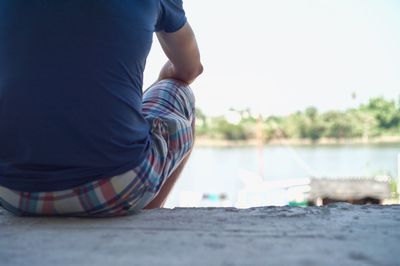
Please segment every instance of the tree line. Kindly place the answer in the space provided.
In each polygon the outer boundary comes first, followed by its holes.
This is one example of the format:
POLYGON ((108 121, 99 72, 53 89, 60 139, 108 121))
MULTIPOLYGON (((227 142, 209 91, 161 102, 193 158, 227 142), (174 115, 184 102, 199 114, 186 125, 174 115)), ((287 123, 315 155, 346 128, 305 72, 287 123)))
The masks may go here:
POLYGON ((237 140, 248 140, 262 137, 267 142, 276 139, 306 139, 316 142, 322 138, 335 139, 341 139, 362 138, 367 140, 372 137, 385 136, 400 136, 400 103, 397 103, 393 100, 387 100, 382 97, 371 98, 367 104, 362 104, 357 108, 353 108, 342 111, 336 111, 320 112, 314 107, 310 107, 303 111, 299 111, 287 116, 256 117, 252 115, 250 110, 230 110, 240 118, 233 122, 229 120, 226 116, 208 117, 199 109, 197 109, 196 116, 197 120, 196 125, 196 134, 199 136, 214 139, 237 140))

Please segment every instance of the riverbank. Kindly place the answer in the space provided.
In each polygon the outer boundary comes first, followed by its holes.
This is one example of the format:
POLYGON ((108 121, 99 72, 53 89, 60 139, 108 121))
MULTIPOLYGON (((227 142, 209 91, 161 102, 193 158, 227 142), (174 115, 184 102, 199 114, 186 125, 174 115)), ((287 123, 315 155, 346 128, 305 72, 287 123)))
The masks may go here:
POLYGON ((362 138, 344 139, 335 139, 323 138, 315 142, 308 139, 273 139, 267 142, 261 142, 257 139, 241 140, 212 139, 211 138, 197 137, 195 145, 199 147, 239 147, 267 145, 283 145, 300 146, 304 146, 311 145, 309 146, 326 145, 366 145, 389 144, 400 144, 400 136, 382 136, 380 137, 370 138, 367 140, 362 138))

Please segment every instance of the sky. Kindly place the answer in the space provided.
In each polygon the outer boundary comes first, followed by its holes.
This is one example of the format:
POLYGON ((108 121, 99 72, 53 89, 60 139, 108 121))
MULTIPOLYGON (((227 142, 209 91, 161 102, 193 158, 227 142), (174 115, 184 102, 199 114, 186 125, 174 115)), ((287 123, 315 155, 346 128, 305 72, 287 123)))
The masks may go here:
MULTIPOLYGON (((333 1, 279 0, 184 0, 184 5, 189 22, 194 29, 199 46, 205 71, 192 85, 197 101, 197 106, 208 115, 216 115, 225 114, 230 108, 241 109, 249 108, 255 113, 266 115, 284 115, 313 106, 322 111, 347 109, 367 102, 369 98, 381 96, 398 101, 400 94, 400 1, 372 0, 337 0, 333 1)), ((166 59, 155 37, 153 47, 148 59, 145 74, 145 88, 153 83, 166 59)))

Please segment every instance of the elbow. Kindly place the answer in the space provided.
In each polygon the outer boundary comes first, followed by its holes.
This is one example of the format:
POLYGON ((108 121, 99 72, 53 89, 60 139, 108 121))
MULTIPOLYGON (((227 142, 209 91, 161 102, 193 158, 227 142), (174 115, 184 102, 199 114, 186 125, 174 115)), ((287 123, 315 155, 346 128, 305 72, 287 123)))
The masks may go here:
POLYGON ((186 81, 187 83, 191 83, 199 76, 203 73, 204 69, 203 65, 200 62, 197 66, 190 69, 188 69, 182 73, 182 79, 186 81))
POLYGON ((203 65, 200 63, 199 64, 198 75, 196 76, 199 76, 203 73, 204 69, 203 65))
POLYGON ((192 73, 192 75, 193 79, 197 78, 199 76, 203 73, 204 69, 203 65, 200 62, 197 67, 192 73))

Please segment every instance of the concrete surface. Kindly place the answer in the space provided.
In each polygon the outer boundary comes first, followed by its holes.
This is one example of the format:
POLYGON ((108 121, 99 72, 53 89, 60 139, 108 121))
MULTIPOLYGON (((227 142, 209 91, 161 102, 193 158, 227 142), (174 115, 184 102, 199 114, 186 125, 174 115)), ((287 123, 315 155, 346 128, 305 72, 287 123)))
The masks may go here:
POLYGON ((400 265, 400 206, 354 206, 347 204, 336 204, 325 207, 311 207, 307 208, 289 207, 267 207, 239 210, 231 208, 209 209, 162 209, 142 212, 134 216, 108 219, 55 218, 17 218, 0 211, 0 266, 15 265, 169 265, 341 265, 400 265))

